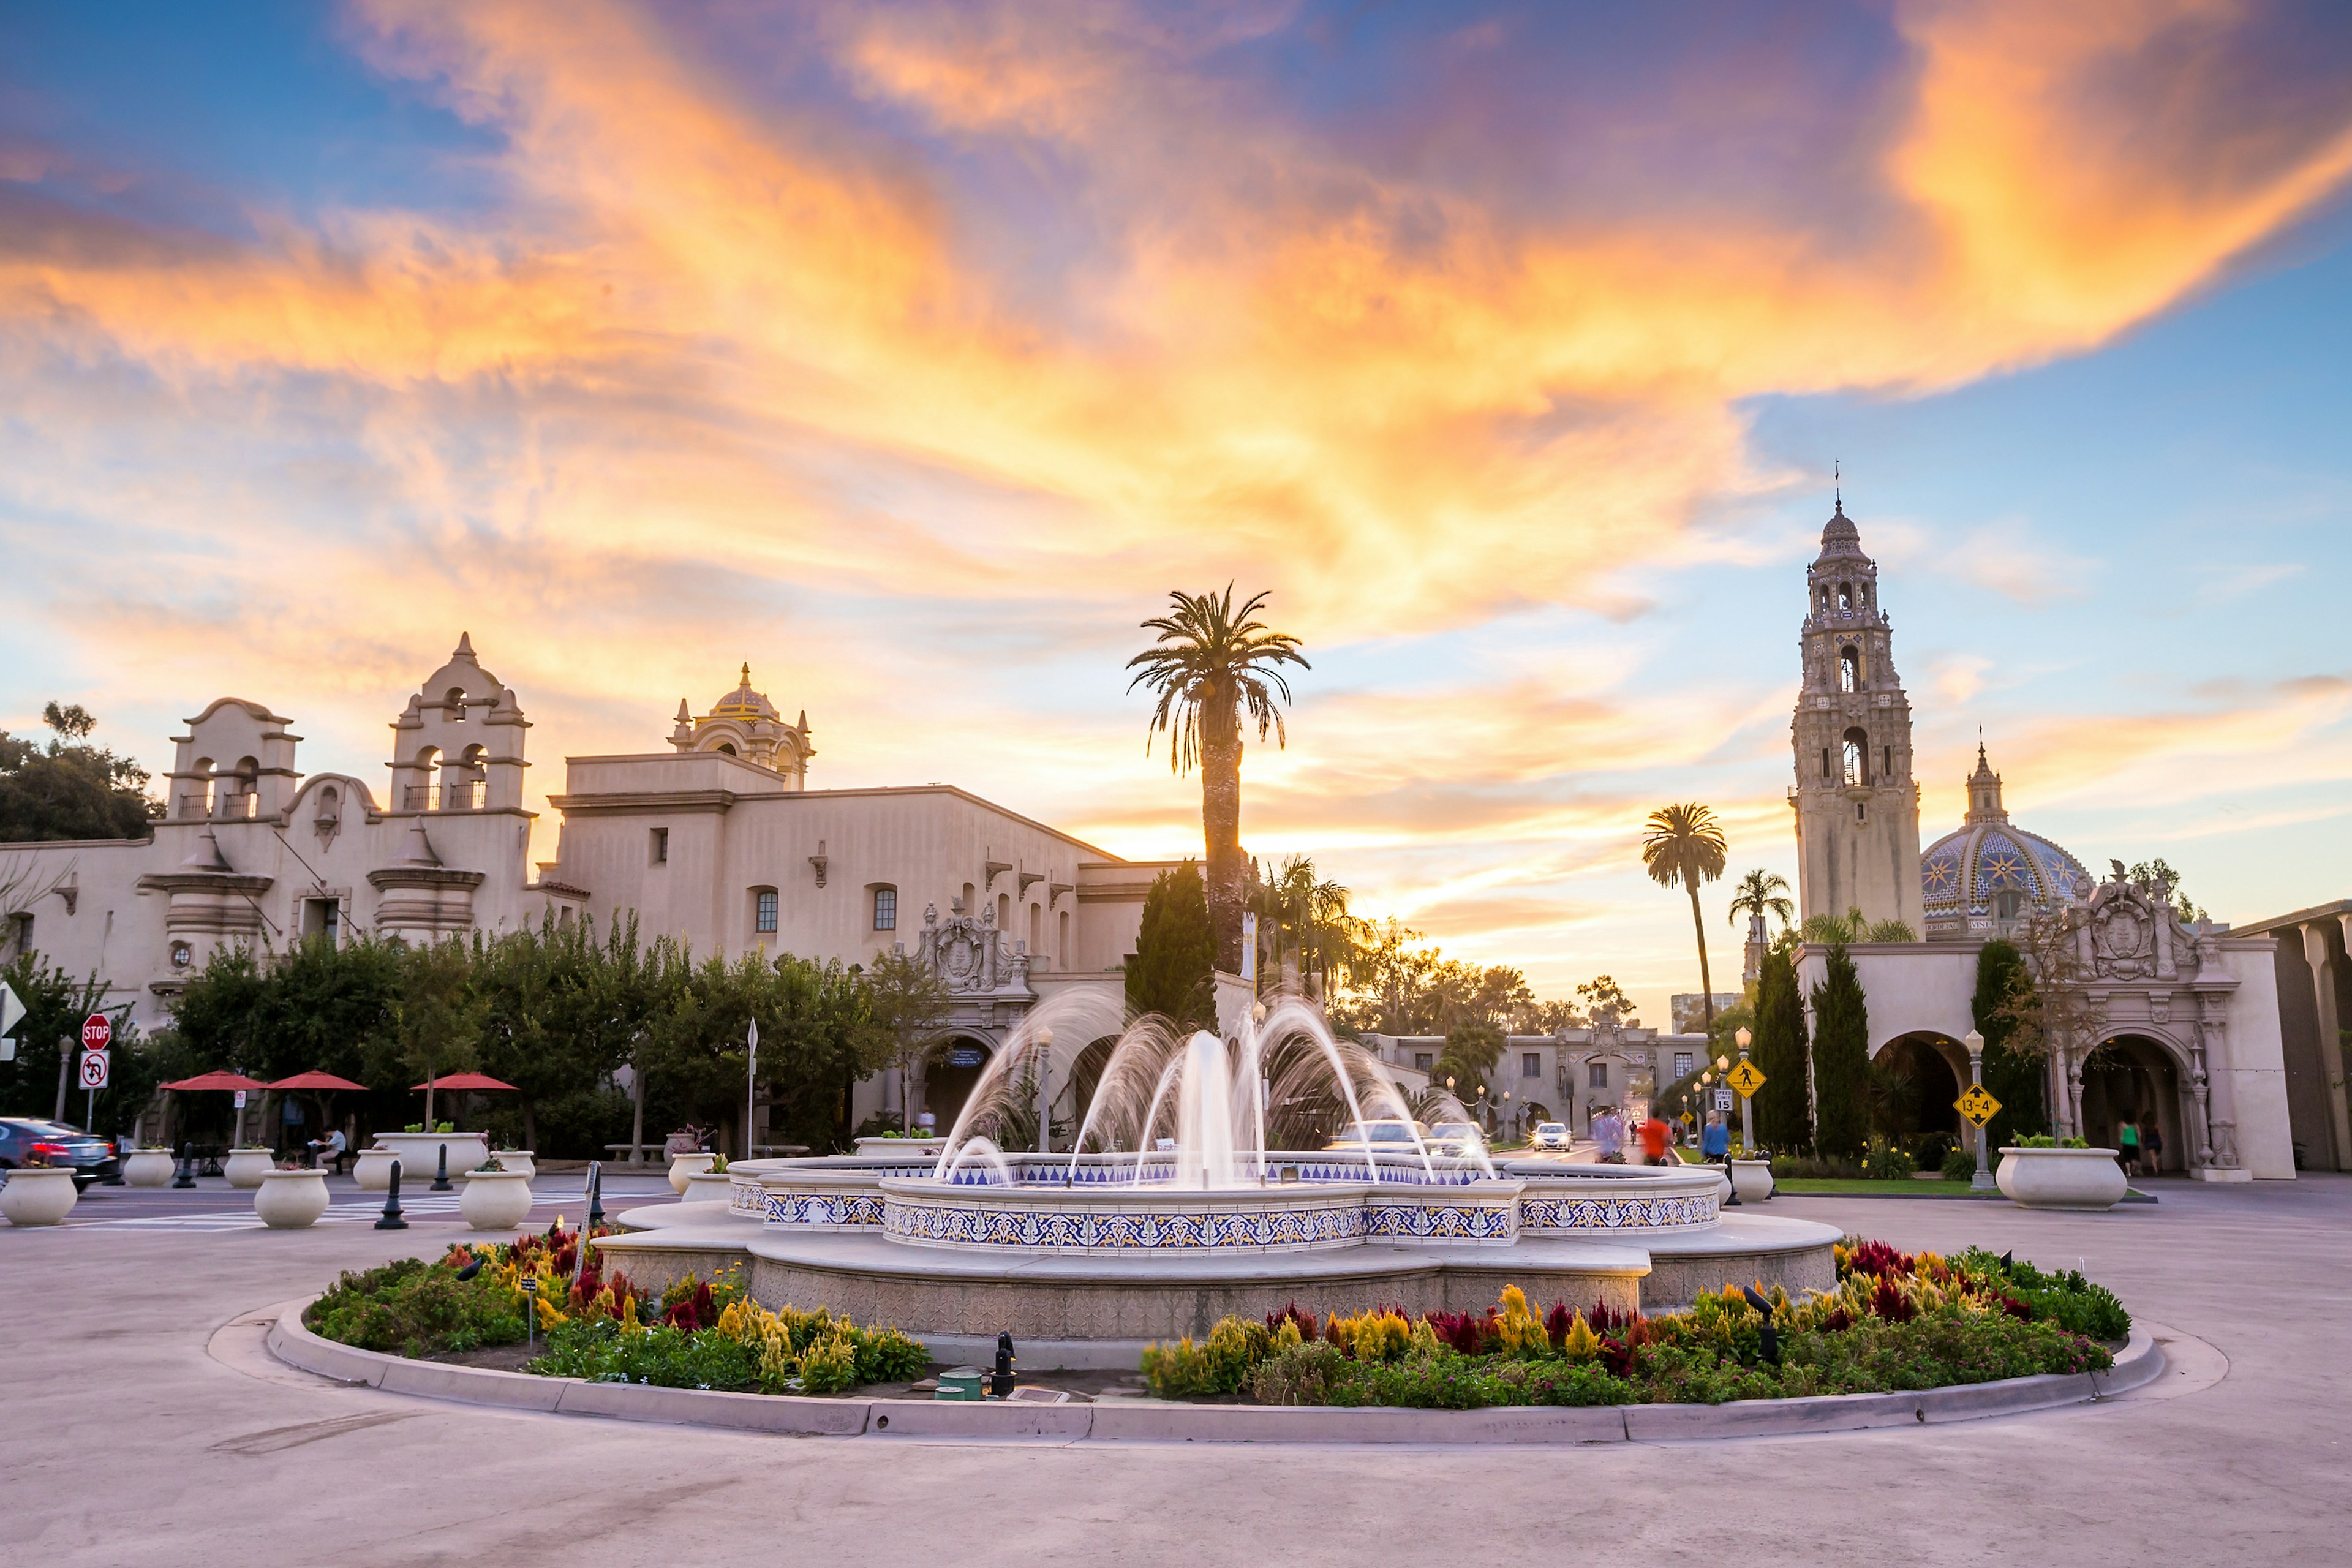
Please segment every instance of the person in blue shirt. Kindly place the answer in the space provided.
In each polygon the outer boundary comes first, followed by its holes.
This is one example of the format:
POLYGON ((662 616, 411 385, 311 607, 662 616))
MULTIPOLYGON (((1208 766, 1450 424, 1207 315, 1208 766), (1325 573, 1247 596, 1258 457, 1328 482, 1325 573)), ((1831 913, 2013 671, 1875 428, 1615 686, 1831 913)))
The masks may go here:
POLYGON ((1710 1113, 1703 1131, 1701 1146, 1702 1152, 1707 1163, 1720 1163, 1726 1165, 1727 1174, 1729 1157, 1729 1140, 1727 1128, 1720 1115, 1710 1113))

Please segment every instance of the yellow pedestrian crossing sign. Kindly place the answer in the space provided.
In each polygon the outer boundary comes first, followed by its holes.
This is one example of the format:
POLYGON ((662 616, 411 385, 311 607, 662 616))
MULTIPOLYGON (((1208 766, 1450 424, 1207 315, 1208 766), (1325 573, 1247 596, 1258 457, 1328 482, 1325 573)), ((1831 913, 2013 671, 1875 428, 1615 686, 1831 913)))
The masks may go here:
POLYGON ((1958 1110, 1974 1125, 1982 1128, 2001 1108, 2001 1103, 1980 1086, 1970 1086, 1955 1103, 1958 1110))
POLYGON ((1749 1061, 1742 1060, 1727 1073, 1727 1082, 1743 1097, 1751 1098, 1766 1081, 1766 1077, 1749 1061))

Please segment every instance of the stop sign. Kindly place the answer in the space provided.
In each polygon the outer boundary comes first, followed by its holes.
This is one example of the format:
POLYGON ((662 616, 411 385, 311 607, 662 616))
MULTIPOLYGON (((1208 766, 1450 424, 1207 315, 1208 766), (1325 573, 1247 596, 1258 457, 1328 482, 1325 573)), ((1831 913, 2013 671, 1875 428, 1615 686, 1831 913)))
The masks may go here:
POLYGON ((85 1051, 103 1051, 109 1047, 114 1030, 110 1019, 104 1014, 93 1013, 86 1017, 81 1026, 80 1038, 85 1051))

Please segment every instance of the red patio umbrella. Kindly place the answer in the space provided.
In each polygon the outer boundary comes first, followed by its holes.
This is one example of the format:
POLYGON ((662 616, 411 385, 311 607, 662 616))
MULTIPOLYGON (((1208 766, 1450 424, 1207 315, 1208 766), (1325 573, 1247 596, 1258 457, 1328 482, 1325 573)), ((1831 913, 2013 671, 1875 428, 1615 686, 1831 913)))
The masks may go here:
POLYGON ((413 1090, 419 1091, 430 1089, 436 1090, 516 1090, 517 1087, 479 1073, 465 1072, 444 1076, 412 1087, 413 1090))
POLYGON ((365 1086, 318 1069, 312 1069, 266 1086, 272 1090, 364 1090, 365 1086))
MULTIPOLYGON (((164 1090, 185 1091, 248 1091, 268 1089, 268 1085, 229 1070, 219 1069, 185 1079, 166 1082, 159 1087, 164 1090)), ((239 1107, 232 1142, 242 1142, 243 1110, 239 1107)))

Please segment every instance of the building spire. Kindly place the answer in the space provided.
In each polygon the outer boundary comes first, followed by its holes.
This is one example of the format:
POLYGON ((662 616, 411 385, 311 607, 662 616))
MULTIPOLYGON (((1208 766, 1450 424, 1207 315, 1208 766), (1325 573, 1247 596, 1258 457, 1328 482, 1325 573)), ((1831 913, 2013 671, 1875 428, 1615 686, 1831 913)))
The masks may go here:
POLYGON ((740 677, 740 682, 741 686, 748 689, 751 683, 748 660, 741 665, 740 677))
POLYGON ((1842 515, 1842 460, 1833 459, 1833 511, 1842 515))

